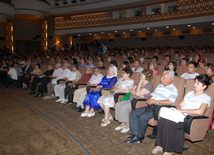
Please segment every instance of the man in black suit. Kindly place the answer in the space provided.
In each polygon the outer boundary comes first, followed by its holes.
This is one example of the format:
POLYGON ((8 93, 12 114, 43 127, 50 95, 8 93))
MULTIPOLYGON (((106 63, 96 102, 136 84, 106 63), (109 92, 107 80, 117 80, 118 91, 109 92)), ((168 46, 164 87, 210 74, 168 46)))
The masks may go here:
POLYGON ((26 63, 26 65, 23 70, 22 74, 19 74, 18 77, 18 86, 21 87, 22 87, 22 82, 21 84, 23 77, 27 77, 30 78, 30 72, 34 71, 33 70, 33 65, 32 67, 31 62, 29 59, 26 63))

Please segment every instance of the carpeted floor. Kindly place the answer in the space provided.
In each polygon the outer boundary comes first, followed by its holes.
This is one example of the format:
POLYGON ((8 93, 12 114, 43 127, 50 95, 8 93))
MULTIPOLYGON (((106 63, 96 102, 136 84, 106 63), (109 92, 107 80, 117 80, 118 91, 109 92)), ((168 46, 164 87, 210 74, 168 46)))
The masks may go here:
MULTIPOLYGON (((61 104, 57 103, 53 100, 45 100, 41 98, 35 98, 32 96, 27 95, 28 91, 22 91, 19 89, 12 89, 6 90, 1 84, 0 89, 0 121, 1 119, 0 128, 1 129, 0 136, 0 155, 23 154, 40 154, 44 155, 49 154, 53 155, 58 154, 86 154, 86 153, 79 144, 72 139, 68 134, 50 120, 28 105, 26 103, 31 105, 57 122, 70 133, 80 141, 82 145, 86 147, 89 152, 94 155, 111 155, 120 154, 124 155, 135 154, 151 154, 151 151, 154 147, 155 140, 152 140, 146 137, 142 144, 127 144, 123 142, 129 137, 128 133, 123 134, 119 131, 115 131, 114 128, 118 126, 118 122, 114 121, 106 127, 100 127, 100 125, 103 115, 98 114, 97 111, 95 117, 89 118, 81 118, 79 113, 69 107, 62 106, 61 104), (6 95, 8 94, 13 96, 6 95)), ((214 131, 210 130, 207 135, 204 141, 195 143, 185 141, 185 145, 189 146, 191 149, 182 153, 185 155, 213 154, 214 152, 212 145, 214 141, 214 131)), ((148 126, 146 135, 152 133, 152 128, 148 126)), ((114 110, 111 110, 112 115, 114 115, 114 110)))

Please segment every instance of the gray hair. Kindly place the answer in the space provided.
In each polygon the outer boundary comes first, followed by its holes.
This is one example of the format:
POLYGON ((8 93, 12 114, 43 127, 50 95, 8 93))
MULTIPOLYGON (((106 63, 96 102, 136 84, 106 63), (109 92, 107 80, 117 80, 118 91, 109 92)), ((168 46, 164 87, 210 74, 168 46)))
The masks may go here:
POLYGON ((170 70, 167 70, 162 73, 168 73, 170 79, 171 78, 173 81, 174 77, 174 72, 170 70))

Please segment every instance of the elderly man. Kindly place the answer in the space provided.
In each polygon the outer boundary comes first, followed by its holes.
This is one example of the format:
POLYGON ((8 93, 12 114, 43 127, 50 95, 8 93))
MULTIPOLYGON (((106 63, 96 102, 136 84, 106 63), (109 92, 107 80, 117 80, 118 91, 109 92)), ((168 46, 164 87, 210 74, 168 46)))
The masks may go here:
POLYGON ((91 68, 86 68, 85 73, 76 83, 72 83, 72 85, 68 85, 65 89, 65 95, 66 103, 68 100, 68 103, 64 106, 70 106, 73 101, 73 94, 76 89, 78 89, 78 87, 75 87, 79 84, 85 84, 90 80, 92 71, 91 68))
POLYGON ((43 97, 43 99, 52 99, 56 97, 53 95, 54 90, 54 86, 57 85, 57 81, 60 80, 66 80, 70 77, 72 73, 69 69, 69 65, 68 63, 64 63, 62 67, 63 71, 61 74, 57 76, 57 78, 51 80, 50 84, 49 82, 47 86, 48 96, 43 97))
POLYGON ((163 84, 159 84, 152 94, 151 94, 147 100, 147 102, 148 106, 144 107, 134 110, 130 113, 129 121, 130 125, 130 129, 129 134, 134 135, 130 137, 129 137, 127 141, 124 142, 126 143, 141 143, 144 138, 144 137, 148 123, 148 122, 152 117, 153 119, 153 111, 154 105, 159 105, 157 104, 164 105, 174 105, 178 95, 178 91, 176 87, 174 86, 172 82, 174 78, 174 73, 171 71, 164 71, 163 76, 162 74, 161 83, 163 84))
POLYGON ((139 60, 135 60, 134 62, 134 66, 135 67, 131 68, 133 72, 139 72, 140 73, 144 70, 141 66, 141 61, 139 60))
MULTIPOLYGON (((82 112, 84 109, 84 107, 83 102, 87 94, 86 89, 86 87, 78 89, 74 92, 74 97, 73 102, 76 102, 76 106, 71 109, 79 109, 78 112, 82 112)), ((94 73, 94 74, 89 81, 88 80, 87 86, 97 86, 97 83, 98 85, 101 81, 103 77, 103 75, 101 73, 101 69, 99 68, 95 68, 94 73)))
MULTIPOLYGON (((58 84, 54 86, 54 88, 55 96, 59 97, 58 101, 57 99, 56 102, 60 102, 63 103, 67 102, 67 98, 65 101, 65 92, 64 94, 65 90, 65 83, 61 84, 58 84)), ((82 75, 81 74, 78 70, 78 65, 76 64, 75 63, 72 67, 72 71, 69 76, 65 78, 66 81, 65 82, 69 81, 76 82, 80 79, 82 75)))
POLYGON ((188 70, 187 68, 188 73, 184 73, 180 76, 183 78, 188 79, 194 79, 197 75, 198 77, 199 73, 196 73, 197 65, 197 63, 193 61, 190 61, 188 65, 188 70))
POLYGON ((43 95, 46 91, 47 89, 47 85, 50 81, 51 82, 52 79, 56 79, 58 75, 59 76, 63 71, 63 69, 61 67, 61 63, 56 63, 55 66, 55 70, 54 70, 52 75, 50 76, 51 75, 46 75, 42 77, 41 81, 41 85, 39 86, 39 90, 37 90, 38 93, 39 94, 33 97, 43 97, 43 95))

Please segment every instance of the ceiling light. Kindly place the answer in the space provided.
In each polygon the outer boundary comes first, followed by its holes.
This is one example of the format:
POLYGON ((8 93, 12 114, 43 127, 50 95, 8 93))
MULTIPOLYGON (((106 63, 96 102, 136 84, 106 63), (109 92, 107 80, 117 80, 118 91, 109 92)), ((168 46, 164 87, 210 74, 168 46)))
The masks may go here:
POLYGON ((125 34, 125 32, 122 33, 125 34))
POLYGON ((195 29, 195 27, 191 27, 194 29, 195 29))
POLYGON ((154 31, 157 32, 157 30, 154 31))
POLYGON ((101 32, 101 34, 104 34, 104 32, 101 32))
POLYGON ((111 33, 108 34, 111 35, 111 33))
POLYGON ((59 6, 59 3, 54 3, 55 6, 59 6))
POLYGON ((211 24, 214 25, 214 23, 211 24))
POLYGON ((97 36, 97 34, 93 34, 96 36, 97 36))
POLYGON ((130 29, 130 31, 133 31, 133 29, 130 29))
POLYGON ((169 26, 166 26, 166 28, 169 28, 169 26))
POLYGON ((147 28, 147 30, 150 30, 150 28, 147 28))
POLYGON ((175 28, 172 29, 175 30, 175 28))
POLYGON ((191 25, 188 25, 189 28, 191 25))
POLYGON ((91 35, 91 33, 88 34, 91 35))
POLYGON ((118 31, 115 31, 116 34, 118 31))
POLYGON ((64 5, 68 4, 67 3, 67 1, 65 0, 63 2, 64 5))
POLYGON ((141 31, 138 32, 141 33, 141 31))
POLYGON ((77 3, 77 1, 76 0, 72 0, 71 3, 77 3))
POLYGON ((78 36, 81 36, 79 33, 78 36))

